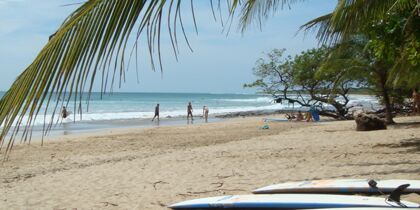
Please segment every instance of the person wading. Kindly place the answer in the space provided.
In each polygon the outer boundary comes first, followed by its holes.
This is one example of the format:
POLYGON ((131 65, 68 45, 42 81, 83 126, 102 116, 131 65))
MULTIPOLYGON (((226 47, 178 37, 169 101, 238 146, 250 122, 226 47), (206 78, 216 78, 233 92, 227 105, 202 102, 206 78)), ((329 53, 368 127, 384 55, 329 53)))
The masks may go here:
POLYGON ((65 106, 63 106, 61 112, 61 116, 63 119, 67 118, 68 114, 68 112, 65 106))
POLYGON ((203 106, 203 116, 205 120, 205 122, 209 122, 208 121, 209 110, 207 106, 203 106))
POLYGON ((156 117, 157 117, 157 120, 160 121, 159 116, 159 104, 157 104, 155 108, 155 114, 152 120, 153 122, 156 117))
POLYGON ((193 116, 192 112, 193 110, 191 102, 189 102, 187 108, 187 119, 188 121, 190 116, 191 116, 191 120, 193 120, 193 116))

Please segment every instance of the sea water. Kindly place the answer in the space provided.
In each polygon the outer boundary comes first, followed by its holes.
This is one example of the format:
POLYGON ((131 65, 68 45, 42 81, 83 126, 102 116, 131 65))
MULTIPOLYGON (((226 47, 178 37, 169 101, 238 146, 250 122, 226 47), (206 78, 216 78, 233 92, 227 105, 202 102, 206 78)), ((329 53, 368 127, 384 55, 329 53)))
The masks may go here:
MULTIPOLYGON (((273 110, 290 110, 299 109, 298 104, 278 103, 274 103, 273 99, 270 95, 250 94, 221 94, 199 93, 116 93, 108 94, 92 93, 88 101, 88 94, 84 94, 81 104, 82 109, 79 111, 79 103, 74 104, 71 100, 67 105, 66 101, 59 101, 59 110, 63 104, 71 113, 69 117, 63 120, 54 120, 53 132, 55 130, 65 134, 81 131, 85 131, 117 127, 144 126, 152 126, 157 125, 156 122, 151 122, 156 104, 160 104, 160 120, 159 125, 181 124, 186 122, 187 108, 188 102, 191 102, 193 107, 193 113, 196 117, 195 123, 199 123, 203 120, 197 117, 202 115, 202 109, 204 105, 209 108, 211 116, 228 113, 244 111, 273 110)), ((53 110, 51 105, 45 114, 42 110, 34 122, 35 131, 42 131, 44 123, 50 122, 53 110)), ((351 97, 350 105, 366 104, 376 104, 377 100, 373 96, 355 95, 351 97)), ((0 92, 0 96, 4 96, 4 92, 0 92)), ((216 121, 212 117, 210 121, 216 121)))

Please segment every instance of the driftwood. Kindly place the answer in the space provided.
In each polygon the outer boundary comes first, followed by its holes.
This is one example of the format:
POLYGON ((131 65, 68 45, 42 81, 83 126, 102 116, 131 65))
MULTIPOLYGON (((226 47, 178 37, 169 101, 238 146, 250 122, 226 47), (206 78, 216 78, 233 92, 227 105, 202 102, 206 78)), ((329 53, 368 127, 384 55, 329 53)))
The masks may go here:
POLYGON ((357 125, 356 130, 359 131, 364 131, 379 130, 386 129, 386 125, 384 120, 381 119, 381 118, 374 114, 359 113, 355 116, 355 120, 357 125))

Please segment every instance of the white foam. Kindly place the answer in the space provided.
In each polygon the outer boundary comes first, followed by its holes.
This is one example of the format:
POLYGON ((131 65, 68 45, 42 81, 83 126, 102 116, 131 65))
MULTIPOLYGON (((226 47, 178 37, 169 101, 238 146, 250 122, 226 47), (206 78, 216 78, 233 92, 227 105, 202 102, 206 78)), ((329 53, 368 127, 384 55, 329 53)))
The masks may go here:
MULTIPOLYGON (((90 107, 96 112, 83 112, 82 119, 77 113, 76 116, 72 114, 67 118, 63 120, 57 114, 54 118, 53 124, 59 119, 62 123, 66 123, 82 121, 97 121, 114 120, 137 119, 151 119, 154 115, 153 108, 152 111, 129 111, 132 110, 141 109, 145 110, 145 107, 137 107, 136 104, 122 108, 126 104, 122 104, 117 110, 115 102, 109 105, 97 104, 101 107, 90 107)), ((227 103, 222 103, 218 106, 209 106, 209 110, 211 115, 223 114, 235 112, 270 110, 295 109, 301 109, 300 105, 296 104, 293 106, 285 104, 272 103, 273 99, 269 97, 257 97, 253 99, 210 99, 229 102, 241 102, 234 105, 227 103)), ((377 99, 373 96, 353 95, 350 98, 349 106, 353 106, 360 105, 366 107, 379 107, 377 99)), ((168 116, 175 117, 183 117, 187 115, 186 111, 186 107, 180 106, 176 107, 161 107, 160 117, 164 118, 168 116)), ((51 114, 44 115, 40 114, 34 121, 34 125, 44 125, 44 116, 48 124, 51 119, 51 114)), ((199 108, 194 110, 194 115, 201 115, 203 111, 199 108)), ((22 125, 26 125, 28 119, 26 115, 23 119, 22 125)), ((195 107, 201 107, 198 105, 203 105, 197 103, 195 107)))
POLYGON ((259 98, 249 99, 215 99, 215 100, 227 102, 237 102, 254 103, 274 103, 274 102, 273 98, 269 97, 257 97, 259 98))

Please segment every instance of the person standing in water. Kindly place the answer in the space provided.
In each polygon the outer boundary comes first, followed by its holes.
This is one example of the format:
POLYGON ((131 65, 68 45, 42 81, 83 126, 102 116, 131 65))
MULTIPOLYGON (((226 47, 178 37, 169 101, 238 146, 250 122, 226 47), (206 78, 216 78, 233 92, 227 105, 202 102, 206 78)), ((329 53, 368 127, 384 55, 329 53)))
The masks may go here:
POLYGON ((153 122, 156 117, 157 117, 157 120, 160 121, 159 118, 159 104, 157 104, 155 108, 155 114, 152 120, 153 122))
POLYGON ((61 112, 61 117, 65 119, 66 117, 67 119, 68 113, 65 106, 63 106, 61 112))
POLYGON ((203 106, 203 116, 205 120, 205 122, 208 122, 208 118, 209 110, 207 106, 203 106))
POLYGON ((189 120, 189 116, 191 116, 191 120, 193 120, 192 110, 193 112, 193 110, 191 102, 189 102, 187 108, 187 120, 189 120))

